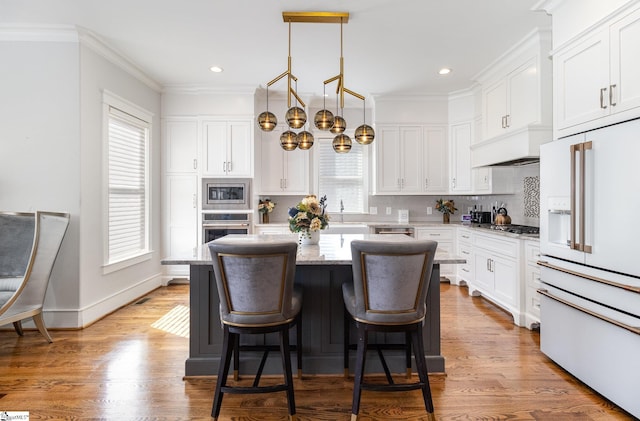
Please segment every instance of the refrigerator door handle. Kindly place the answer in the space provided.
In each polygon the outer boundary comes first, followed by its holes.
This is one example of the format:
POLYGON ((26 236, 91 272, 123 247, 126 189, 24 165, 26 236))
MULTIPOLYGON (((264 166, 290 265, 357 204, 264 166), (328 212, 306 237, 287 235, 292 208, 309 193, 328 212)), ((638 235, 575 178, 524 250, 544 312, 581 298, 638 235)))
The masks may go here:
POLYGON ((570 248, 576 250, 591 253, 592 247, 585 244, 586 224, 586 219, 585 215, 586 209, 586 150, 592 150, 592 142, 587 142, 576 144, 570 146, 571 158, 571 189, 570 210, 571 214, 570 221, 570 248), (580 162, 579 175, 577 172, 577 157, 578 153, 580 162), (575 215, 579 209, 579 218, 575 215), (578 233, 578 241, 575 240, 578 233))
POLYGON ((580 245, 576 241, 576 212, 577 208, 576 203, 576 189, 577 185, 576 174, 576 156, 580 150, 581 144, 570 145, 570 150, 571 160, 570 165, 571 177, 570 208, 570 231, 569 244, 571 249, 575 250, 579 250, 580 245))
POLYGON ((580 225, 580 236, 581 246, 580 250, 586 253, 592 253, 592 246, 586 244, 586 150, 592 150, 592 142, 589 141, 582 144, 581 153, 581 172, 580 195, 580 210, 581 214, 580 225))
POLYGON ((538 289, 537 292, 542 295, 574 309, 599 319, 606 322, 627 330, 640 336, 640 328, 629 325, 610 318, 583 307, 554 295, 550 293, 544 289, 538 289))

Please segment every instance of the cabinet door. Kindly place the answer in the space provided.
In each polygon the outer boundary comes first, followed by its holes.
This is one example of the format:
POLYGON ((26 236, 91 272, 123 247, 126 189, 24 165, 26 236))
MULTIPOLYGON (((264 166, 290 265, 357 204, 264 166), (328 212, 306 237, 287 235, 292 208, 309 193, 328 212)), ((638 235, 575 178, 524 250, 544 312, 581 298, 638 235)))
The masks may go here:
POLYGON ((632 13, 612 25, 610 30, 611 50, 610 56, 611 64, 610 89, 612 112, 619 112, 640 107, 640 55, 638 54, 640 42, 640 9, 632 13))
POLYGON ((609 78, 608 35, 602 31, 593 35, 576 45, 554 56, 554 124, 556 131, 596 119, 608 114, 608 82, 609 78))
POLYGON ((309 184, 309 155, 310 151, 296 149, 293 151, 283 151, 285 159, 284 160, 284 190, 283 194, 292 195, 306 195, 310 193, 309 184))
POLYGON ((376 193, 397 193, 400 189, 400 149, 399 128, 395 126, 382 127, 377 130, 380 137, 379 141, 375 141, 376 149, 376 193))
POLYGON ((479 167, 472 170, 473 174, 474 192, 479 193, 490 193, 491 181, 491 173, 489 167, 479 167))
POLYGON ((227 168, 227 175, 234 177, 252 177, 252 160, 253 152, 251 131, 252 133, 252 123, 248 121, 230 122, 227 127, 229 139, 227 149, 227 155, 228 159, 227 168))
POLYGON ((444 127, 425 127, 423 130, 423 136, 424 140, 423 147, 423 173, 424 183, 423 190, 430 193, 443 193, 447 191, 448 182, 447 171, 447 156, 446 133, 444 127))
POLYGON ((473 258, 474 260, 474 269, 475 279, 473 283, 483 290, 490 293, 494 291, 494 274, 491 268, 491 256, 483 251, 481 250, 475 250, 473 258))
POLYGON ((165 153, 165 172, 172 172, 193 173, 197 171, 198 163, 197 145, 198 139, 197 121, 166 121, 164 133, 165 145, 164 151, 165 153))
MULTIPOLYGON (((165 229, 165 239, 163 243, 163 251, 165 256, 181 256, 186 251, 194 249, 198 244, 198 224, 197 175, 167 175, 165 179, 165 219, 164 223, 165 229)), ((170 274, 189 275, 188 266, 171 266, 166 268, 170 274)))
POLYGON ((400 190, 404 193, 416 193, 422 191, 422 168, 424 164, 422 158, 422 127, 410 126, 412 127, 400 127, 400 136, 401 156, 400 163, 401 173, 400 190))
POLYGON ((281 148, 279 138, 282 131, 277 129, 271 132, 262 132, 260 143, 260 161, 259 165, 260 171, 260 175, 259 180, 256 180, 259 184, 257 193, 262 195, 275 194, 280 194, 284 188, 284 163, 285 151, 281 148))
POLYGON ((203 146, 202 150, 204 162, 203 175, 218 176, 227 176, 227 126, 226 122, 208 122, 203 124, 203 146))
POLYGON ((508 111, 506 120, 507 130, 513 130, 521 128, 533 123, 540 121, 540 101, 541 89, 539 83, 540 78, 537 66, 537 57, 533 57, 517 69, 508 75, 507 79, 508 89, 508 111))
POLYGON ((518 291, 519 289, 517 283, 519 279, 518 272, 518 268, 515 262, 508 259, 499 258, 494 256, 490 263, 491 269, 494 275, 494 285, 496 297, 509 305, 514 306, 518 306, 518 291))
POLYGON ((508 113, 507 110, 507 85, 506 80, 503 79, 486 88, 483 95, 484 101, 485 127, 484 139, 488 139, 499 135, 503 133, 505 129, 505 118, 508 113))
POLYGON ((471 192, 471 150, 470 148, 472 136, 472 122, 467 122, 454 125, 451 128, 451 191, 456 193, 467 192, 471 192))

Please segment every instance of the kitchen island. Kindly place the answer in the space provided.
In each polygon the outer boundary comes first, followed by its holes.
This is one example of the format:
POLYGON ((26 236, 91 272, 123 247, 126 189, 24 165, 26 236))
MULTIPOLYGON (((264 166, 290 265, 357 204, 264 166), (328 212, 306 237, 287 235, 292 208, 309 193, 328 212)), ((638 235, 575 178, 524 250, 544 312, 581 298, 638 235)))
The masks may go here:
MULTIPOLYGON (((342 294, 342 283, 351 281, 352 277, 350 241, 357 239, 404 242, 416 240, 403 235, 343 234, 322 234, 319 245, 299 246, 296 262, 296 283, 303 287, 302 321, 303 325, 303 373, 308 374, 337 374, 343 372, 343 324, 344 308, 342 294)), ((187 255, 167 258, 161 262, 166 265, 190 265, 190 324, 189 355, 185 365, 185 376, 215 375, 218 370, 222 340, 219 315, 219 300, 208 247, 204 244, 187 255)), ((427 302, 427 312, 424 328, 425 354, 430 372, 445 372, 444 358, 440 353, 440 314, 439 269, 441 263, 451 264, 464 263, 463 259, 436 253, 427 302)), ((223 242, 264 242, 298 239, 295 234, 281 235, 230 235, 214 241, 223 242)), ((243 353, 241 357, 240 373, 255 371, 260 363, 261 354, 257 353, 243 353)), ((404 351, 392 351, 386 358, 392 372, 404 372, 404 351)), ((243 345, 277 344, 277 336, 259 336, 243 338, 243 345)), ((370 342, 389 343, 404 343, 404 334, 376 334, 370 342)), ((265 372, 281 372, 280 358, 269 358, 265 367, 265 372)), ((382 372, 382 367, 377 359, 371 358, 368 362, 368 371, 382 372)), ((291 341, 295 343, 295 334, 293 330, 291 341)), ((353 336, 352 343, 357 341, 353 336)))

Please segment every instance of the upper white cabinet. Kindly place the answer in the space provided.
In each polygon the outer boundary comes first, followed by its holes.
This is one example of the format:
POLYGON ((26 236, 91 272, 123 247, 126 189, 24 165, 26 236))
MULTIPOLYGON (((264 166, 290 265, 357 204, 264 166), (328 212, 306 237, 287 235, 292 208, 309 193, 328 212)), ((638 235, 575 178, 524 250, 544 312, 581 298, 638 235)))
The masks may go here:
POLYGON ((447 192, 447 159, 446 130, 444 126, 400 125, 381 125, 376 128, 378 140, 376 142, 376 194, 405 194, 409 195, 447 192))
POLYGON ((611 17, 605 22, 593 28, 586 34, 571 41, 557 50, 554 55, 554 137, 561 137, 640 116, 640 56, 637 49, 640 44, 640 4, 631 9, 611 17))
POLYGON ((485 130, 484 139, 492 138, 520 128, 532 123, 539 122, 541 118, 539 102, 539 94, 538 60, 537 55, 529 58, 503 78, 486 87, 483 91, 483 110, 485 130))
POLYGON ((471 166, 478 167, 531 159, 539 157, 539 145, 551 140, 552 128, 552 65, 549 55, 551 47, 550 30, 535 30, 506 52, 476 78, 481 86, 481 105, 482 115, 481 132, 471 147, 471 166))
POLYGON ((425 126, 423 129, 423 180, 424 182, 423 191, 428 194, 435 193, 446 193, 448 190, 448 170, 447 161, 448 153, 446 128, 442 126, 425 126))
POLYGON ((261 132, 259 170, 260 176, 258 181, 258 194, 265 195, 306 195, 309 191, 309 157, 310 151, 299 150, 287 151, 283 150, 280 144, 279 137, 284 129, 284 125, 271 132, 261 132))
POLYGON ((471 150, 470 148, 473 136, 473 123, 468 121, 452 125, 450 129, 450 164, 450 191, 453 193, 468 193, 472 192, 471 150))
POLYGON ((236 121, 203 121, 202 132, 203 139, 202 152, 204 160, 202 171, 202 176, 231 177, 252 177, 253 147, 252 131, 253 127, 251 120, 240 120, 236 121))
POLYGON ((192 119, 168 120, 164 122, 164 129, 163 133, 164 139, 164 150, 163 154, 165 162, 165 172, 170 173, 196 173, 198 169, 198 127, 197 120, 192 119))
POLYGON ((514 187, 513 182, 515 174, 513 167, 481 167, 473 169, 473 194, 509 194, 514 193, 514 187))

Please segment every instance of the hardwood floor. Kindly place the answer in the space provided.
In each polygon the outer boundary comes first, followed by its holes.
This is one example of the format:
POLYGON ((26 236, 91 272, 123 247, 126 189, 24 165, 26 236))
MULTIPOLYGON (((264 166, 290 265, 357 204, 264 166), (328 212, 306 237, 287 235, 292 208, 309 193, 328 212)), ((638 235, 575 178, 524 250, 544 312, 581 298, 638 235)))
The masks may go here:
MULTIPOLYGON (((48 344, 36 330, 28 330, 21 339, 13 330, 0 330, 0 411, 30 411, 30 419, 116 420, 143 419, 166 420, 208 420, 210 415, 214 378, 183 378, 184 364, 188 351, 188 339, 183 336, 188 304, 188 285, 172 285, 157 290, 81 331, 51 331, 55 343, 48 344), (151 327, 169 312, 172 318, 164 328, 151 327)), ((468 296, 466 288, 442 284, 442 353, 446 359, 447 375, 430 375, 437 420, 628 420, 632 418, 559 368, 539 351, 539 334, 513 325, 507 314, 481 298, 468 296)), ((339 376, 306 376, 301 380, 295 379, 297 413, 300 420, 350 420, 352 378, 346 380, 339 376)), ((361 402, 360 420, 425 420, 420 391, 392 393, 365 392, 361 402)), ((287 420, 285 392, 268 395, 227 395, 223 402, 220 420, 287 420)))

